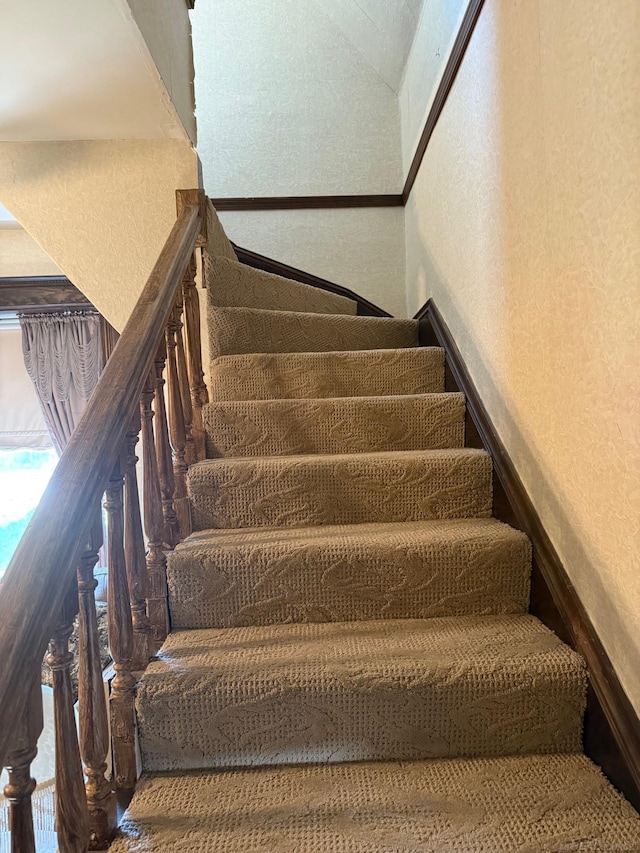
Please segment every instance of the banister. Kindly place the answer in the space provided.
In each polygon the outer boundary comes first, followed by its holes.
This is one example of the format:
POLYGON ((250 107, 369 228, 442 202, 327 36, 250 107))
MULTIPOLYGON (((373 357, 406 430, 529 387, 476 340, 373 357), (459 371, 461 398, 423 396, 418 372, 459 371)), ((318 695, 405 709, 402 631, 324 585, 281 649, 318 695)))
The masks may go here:
POLYGON ((8 567, 0 588, 0 767, 4 766, 16 722, 23 716, 31 683, 24 674, 38 670, 88 536, 95 510, 120 455, 127 430, 154 360, 179 288, 195 247, 201 224, 198 205, 188 205, 178 217, 86 409, 63 454, 8 567))

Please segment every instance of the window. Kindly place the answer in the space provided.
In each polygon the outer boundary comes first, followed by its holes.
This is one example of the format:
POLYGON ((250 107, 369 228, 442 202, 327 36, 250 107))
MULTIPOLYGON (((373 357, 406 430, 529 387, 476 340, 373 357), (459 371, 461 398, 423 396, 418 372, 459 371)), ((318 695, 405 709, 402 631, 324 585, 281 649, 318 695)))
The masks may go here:
POLYGON ((36 448, 32 449, 0 449, 0 580, 6 570, 21 537, 40 499, 58 461, 57 452, 52 448, 36 448))

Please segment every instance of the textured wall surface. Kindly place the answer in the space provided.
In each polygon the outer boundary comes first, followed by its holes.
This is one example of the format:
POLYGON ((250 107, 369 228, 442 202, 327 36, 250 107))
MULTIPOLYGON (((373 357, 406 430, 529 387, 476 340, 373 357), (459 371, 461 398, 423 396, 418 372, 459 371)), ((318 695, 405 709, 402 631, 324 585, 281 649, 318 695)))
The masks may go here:
MULTIPOLYGON (((21 3, 0 2, 0 78, 3 82, 0 94, 0 140, 7 141, 167 138, 187 139, 186 131, 126 0, 31 0, 21 3)), ((171 0, 154 0, 145 4, 153 13, 171 0)))
POLYGON ((294 195, 397 192, 401 178, 399 113, 396 95, 317 4, 292 0, 198 0, 193 15, 197 113, 205 189, 210 196, 294 195))
POLYGON ((122 329, 143 287, 175 220, 175 189, 198 186, 196 156, 188 141, 137 140, 42 143, 0 143, 0 200, 69 278, 116 328, 122 329))
POLYGON ((424 0, 343 0, 311 0, 323 11, 370 64, 381 78, 397 93, 400 89, 407 59, 413 41, 424 0))
POLYGON ((191 27, 187 6, 184 0, 153 0, 153 4, 145 0, 127 0, 137 24, 142 34, 182 123, 192 141, 196 142, 196 127, 194 109, 193 79, 194 79, 191 27))
POLYGON ((27 232, 20 228, 0 229, 0 277, 62 275, 61 271, 55 263, 27 232))
POLYGON ((469 0, 429 0, 424 5, 418 24, 399 95, 401 123, 403 168, 405 176, 408 171, 434 96, 469 0))
POLYGON ((404 255, 404 210, 399 208, 340 210, 305 210, 262 212, 220 212, 220 218, 230 238, 239 245, 347 287, 398 317, 406 316, 406 301, 404 295, 405 260, 404 255))
MULTIPOLYGON (((365 36, 353 30, 363 8, 349 0, 345 6, 293 0, 199 0, 192 14, 199 142, 205 189, 211 197, 399 193, 402 180, 398 94, 379 74, 383 66, 391 73, 391 57, 369 44, 369 59, 356 46, 365 36)), ((222 217, 232 239, 246 247, 354 289, 393 312, 404 314, 404 256, 402 211, 374 210, 229 213, 222 217)), ((419 4, 414 0, 394 0, 394 6, 415 21, 419 4)), ((408 23, 396 32, 406 50, 408 23)), ((386 14, 380 3, 378 23, 380 27, 386 14)))
POLYGON ((640 5, 634 0, 605 4, 592 0, 487 0, 466 56, 429 147, 407 211, 406 227, 409 312, 414 312, 431 294, 451 329, 492 418, 635 707, 640 711, 640 382, 639 378, 640 182, 640 5))

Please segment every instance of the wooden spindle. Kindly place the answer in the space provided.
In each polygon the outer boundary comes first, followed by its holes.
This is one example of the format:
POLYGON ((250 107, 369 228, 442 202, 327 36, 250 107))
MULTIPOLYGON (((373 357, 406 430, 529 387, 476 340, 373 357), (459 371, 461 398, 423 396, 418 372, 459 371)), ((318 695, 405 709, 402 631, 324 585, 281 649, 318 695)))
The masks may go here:
POLYGON ((184 320, 186 340, 187 367, 193 411, 192 418, 192 429, 198 461, 206 458, 205 432, 203 423, 202 408, 208 401, 208 395, 202 365, 202 350, 200 304, 195 278, 196 269, 194 261, 189 266, 183 281, 184 320))
POLYGON ((176 355, 180 395, 184 419, 186 440, 185 447, 185 456, 188 466, 198 461, 197 453, 193 431, 193 409, 189 385, 184 339, 183 306, 183 301, 182 293, 178 293, 176 305, 176 355))
POLYGON ((32 683, 26 708, 20 720, 16 723, 12 749, 7 757, 6 764, 9 780, 3 792, 9 803, 9 822, 11 837, 11 853, 35 853, 36 849, 32 809, 32 795, 37 782, 31 777, 31 765, 37 754, 37 741, 43 729, 43 715, 40 670, 31 677, 32 683))
POLYGON ((54 628, 46 664, 52 669, 55 725, 55 783, 56 829, 60 853, 86 853, 89 843, 89 821, 74 709, 74 696, 71 675, 72 654, 69 649, 69 639, 73 631, 73 625, 78 608, 78 592, 75 577, 67 595, 59 618, 54 628))
POLYGON ((98 511, 88 544, 80 558, 77 571, 79 604, 79 655, 78 696, 80 728, 80 749, 87 781, 85 787, 89 820, 89 849, 94 850, 107 849, 117 827, 117 804, 111 783, 106 777, 109 748, 109 732, 106 697, 104 687, 95 601, 95 589, 97 585, 93 572, 102 542, 102 521, 98 511))
POLYGON ((142 393, 140 405, 142 432, 143 490, 144 522, 148 538, 147 567, 147 609, 151 630, 151 651, 155 653, 165 640, 168 632, 168 616, 166 570, 166 557, 162 548, 164 523, 162 508, 162 500, 154 439, 152 402, 154 398, 154 382, 150 377, 142 393))
POLYGON ((135 680, 132 669, 133 649, 133 633, 124 547, 123 488, 122 464, 118 461, 107 486, 105 505, 108 521, 108 629, 110 649, 116 675, 112 683, 110 702, 113 752, 116 788, 130 790, 134 788, 137 776, 135 742, 134 692, 135 680))
POLYGON ((126 435, 127 460, 124 484, 125 508, 125 553, 133 632, 133 671, 144 670, 149 662, 150 654, 150 627, 146 609, 147 587, 147 572, 136 467, 138 460, 135 451, 141 426, 140 414, 137 408, 132 420, 131 428, 126 435))
POLYGON ((171 550, 178 544, 180 537, 179 521, 174 507, 173 498, 175 486, 174 479, 172 454, 169 439, 168 427, 164 393, 164 380, 163 376, 166 358, 166 344, 163 338, 159 347, 155 362, 155 396, 154 400, 155 412, 154 424, 157 465, 161 490, 164 525, 163 539, 167 550, 171 550))
POLYGON ((188 467, 185 454, 186 442, 186 434, 177 363, 177 341, 178 323, 177 318, 178 310, 175 306, 170 315, 166 329, 167 367, 168 396, 169 400, 169 433, 173 456, 174 490, 173 497, 175 510, 178 517, 180 538, 184 539, 191 534, 191 524, 189 502, 187 494, 186 477, 188 467))

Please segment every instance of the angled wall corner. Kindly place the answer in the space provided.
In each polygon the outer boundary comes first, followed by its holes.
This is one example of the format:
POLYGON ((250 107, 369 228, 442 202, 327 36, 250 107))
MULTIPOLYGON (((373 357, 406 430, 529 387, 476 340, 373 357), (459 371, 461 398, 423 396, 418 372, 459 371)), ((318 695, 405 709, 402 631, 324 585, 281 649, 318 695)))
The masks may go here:
POLYGON ((73 142, 0 143, 0 202, 10 210, 33 238, 65 274, 118 330, 122 330, 176 219, 175 189, 197 187, 198 178, 197 157, 189 141, 157 140, 96 140, 73 142))

